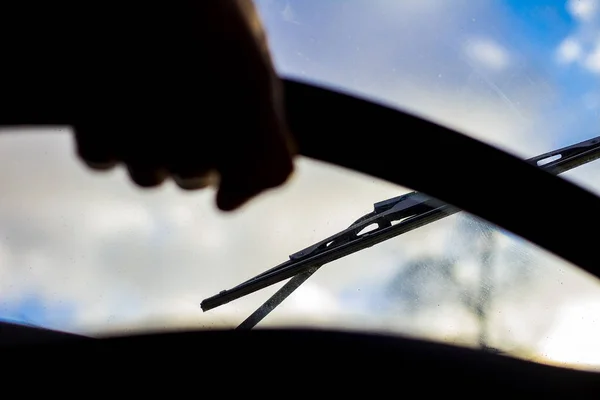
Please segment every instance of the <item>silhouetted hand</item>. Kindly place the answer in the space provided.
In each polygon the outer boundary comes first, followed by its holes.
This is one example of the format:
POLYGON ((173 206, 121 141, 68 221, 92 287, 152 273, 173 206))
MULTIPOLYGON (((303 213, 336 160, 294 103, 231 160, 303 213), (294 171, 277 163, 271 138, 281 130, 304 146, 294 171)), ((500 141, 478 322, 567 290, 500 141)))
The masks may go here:
POLYGON ((110 5, 106 3, 70 2, 58 1, 13 11, 13 24, 0 30, 8 34, 11 26, 20 31, 0 40, 6 58, 12 60, 7 86, 14 101, 5 113, 4 122, 22 124, 51 123, 68 123, 74 127, 78 153, 91 168, 104 170, 121 163, 126 166, 133 181, 143 187, 157 186, 170 177, 183 189, 198 189, 208 186, 214 177, 218 177, 217 205, 223 210, 233 210, 262 191, 283 184, 293 170, 293 145, 287 130, 283 114, 281 84, 273 68, 264 31, 251 0, 197 0, 185 1, 110 5))

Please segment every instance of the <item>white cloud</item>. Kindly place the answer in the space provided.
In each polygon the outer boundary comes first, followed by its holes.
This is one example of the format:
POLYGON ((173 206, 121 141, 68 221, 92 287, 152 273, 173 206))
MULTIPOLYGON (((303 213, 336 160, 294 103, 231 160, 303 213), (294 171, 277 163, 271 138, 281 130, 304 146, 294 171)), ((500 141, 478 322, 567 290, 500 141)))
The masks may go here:
POLYGON ((110 235, 123 230, 143 232, 148 232, 152 229, 153 223, 153 219, 146 208, 139 204, 122 201, 118 201, 106 199, 91 207, 86 211, 86 217, 82 222, 97 231, 98 234, 105 235, 110 235))
POLYGON ((465 46, 465 52, 469 58, 483 66, 495 70, 503 70, 509 65, 510 59, 509 53, 505 48, 495 41, 491 39, 473 39, 468 41, 465 46))
MULTIPOLYGON (((250 277, 285 260, 289 254, 344 228, 358 216, 370 210, 373 202, 402 193, 402 188, 317 163, 299 162, 297 176, 286 188, 266 194, 261 199, 230 215, 215 212, 213 192, 187 194, 167 185, 158 190, 141 192, 129 183, 124 173, 91 174, 74 158, 70 138, 66 133, 55 135, 4 132, 0 141, 1 178, 4 194, 0 199, 0 277, 0 303, 13 301, 33 291, 50 303, 61 302, 74 304, 79 313, 70 329, 106 329, 125 324, 134 327, 150 317, 167 320, 174 318, 182 325, 186 320, 194 326, 215 320, 239 322, 264 300, 267 293, 234 303, 230 309, 203 314, 198 306, 201 300, 250 277), (187 298, 184 309, 174 299, 187 298), (26 185, 21 181, 27 175, 26 185)), ((334 294, 319 295, 309 291, 307 300, 321 302, 334 294)), ((363 271, 364 257, 348 263, 363 271)), ((292 307, 293 313, 300 313, 301 309, 292 307)))
POLYGON ((564 64, 575 63, 585 70, 596 74, 600 73, 600 2, 597 0, 572 0, 566 3, 567 10, 578 22, 574 32, 557 45, 556 54, 557 62, 564 64))
POLYGON ((596 73, 600 73, 600 39, 595 47, 586 57, 584 63, 585 67, 592 72, 596 73))
POLYGON ((560 43, 557 50, 557 58, 559 62, 564 63, 571 63, 575 61, 579 60, 582 54, 582 48, 580 43, 576 39, 572 38, 567 38, 560 43))
POLYGON ((575 18, 581 21, 589 21, 593 19, 597 14, 599 7, 598 0, 569 0, 566 6, 569 13, 575 18))

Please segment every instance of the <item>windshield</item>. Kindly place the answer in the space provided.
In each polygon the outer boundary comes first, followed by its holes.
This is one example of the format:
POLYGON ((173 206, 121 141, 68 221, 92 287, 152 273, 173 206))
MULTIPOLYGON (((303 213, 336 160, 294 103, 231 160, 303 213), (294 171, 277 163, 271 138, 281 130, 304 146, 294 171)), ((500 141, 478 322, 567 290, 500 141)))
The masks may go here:
MULTIPOLYGON (((0 136, 0 181, 3 185, 0 208, 0 316, 4 319, 92 335, 159 329, 235 327, 282 285, 277 285, 202 314, 200 301, 286 260, 289 255, 347 227, 355 219, 372 210, 372 203, 409 192, 404 188, 331 166, 301 158, 295 178, 284 188, 275 190, 229 216, 217 212, 212 202, 214 192, 182 193, 170 185, 146 193, 132 187, 121 170, 107 174, 90 174, 75 160, 68 130, 55 129, 54 134, 14 133, 0 136)), ((468 1, 262 1, 258 3, 268 30, 278 70, 285 74, 323 83, 395 105, 463 131, 525 158, 597 135, 599 100, 596 96, 598 76, 597 3, 591 0, 565 3, 468 1)), ((321 326, 390 332, 472 346, 486 346, 538 361, 574 363, 587 368, 600 365, 600 321, 600 287, 597 280, 550 254, 462 212, 325 266, 259 325, 321 326)), ((594 162, 562 176, 600 193, 600 163, 594 162)))

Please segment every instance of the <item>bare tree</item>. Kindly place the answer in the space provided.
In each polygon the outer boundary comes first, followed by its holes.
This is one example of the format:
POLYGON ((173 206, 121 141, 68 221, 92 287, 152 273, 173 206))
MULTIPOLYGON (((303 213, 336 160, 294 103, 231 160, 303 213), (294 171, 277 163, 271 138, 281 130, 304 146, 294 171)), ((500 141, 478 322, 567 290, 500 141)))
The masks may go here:
POLYGON ((452 251, 437 257, 429 256, 411 260, 400 267, 398 272, 386 288, 386 297, 392 305, 403 312, 416 313, 425 311, 442 304, 452 303, 464 308, 474 316, 478 328, 477 343, 481 348, 494 351, 490 322, 497 302, 504 296, 508 296, 516 290, 521 289, 531 281, 531 259, 528 254, 510 247, 499 252, 498 239, 501 234, 495 227, 469 217, 463 216, 457 219, 456 229, 452 233, 452 251), (461 270, 466 262, 478 268, 470 272, 467 280, 461 270), (499 263, 499 254, 502 253, 502 264, 499 263))

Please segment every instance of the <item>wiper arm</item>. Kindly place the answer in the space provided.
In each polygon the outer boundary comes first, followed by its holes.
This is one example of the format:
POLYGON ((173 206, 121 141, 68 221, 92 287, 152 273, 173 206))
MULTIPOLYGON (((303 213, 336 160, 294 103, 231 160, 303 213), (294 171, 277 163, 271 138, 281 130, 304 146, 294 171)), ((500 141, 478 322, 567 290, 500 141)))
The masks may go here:
MULTIPOLYGON (((346 229, 319 242, 289 256, 289 260, 254 277, 232 288, 202 301, 201 308, 207 311, 292 277, 296 277, 286 284, 267 302, 239 327, 248 328, 263 318, 321 266, 333 261, 456 213, 461 210, 418 192, 412 192, 407 194, 382 201, 374 204, 374 211, 365 215, 357 220, 346 229), (365 233, 360 233, 366 228, 376 224, 375 229, 365 233)), ((553 174, 562 173, 600 158, 600 136, 531 158, 526 161, 553 174)))

